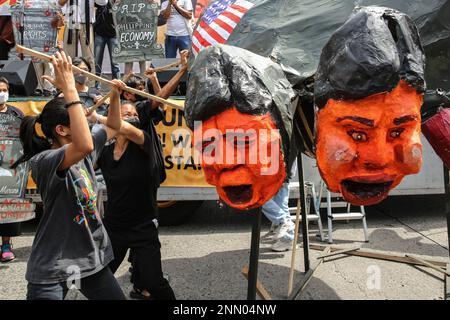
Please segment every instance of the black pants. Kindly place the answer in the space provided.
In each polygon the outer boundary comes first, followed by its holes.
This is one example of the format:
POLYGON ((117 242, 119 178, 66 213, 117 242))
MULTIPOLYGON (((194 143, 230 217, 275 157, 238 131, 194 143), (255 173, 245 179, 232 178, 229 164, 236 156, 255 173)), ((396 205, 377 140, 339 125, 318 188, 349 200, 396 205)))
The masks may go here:
POLYGON ((0 224, 0 236, 3 237, 13 237, 20 236, 21 234, 21 222, 18 222, 14 223, 0 224))
MULTIPOLYGON (((78 288, 85 297, 90 300, 124 300, 126 299, 117 281, 109 268, 105 267, 104 269, 90 276, 80 279, 80 288, 78 288)), ((52 284, 38 284, 28 283, 27 300, 64 300, 69 290, 68 285, 65 281, 60 283, 52 284)))
POLYGON ((129 230, 121 230, 114 228, 108 227, 108 223, 104 222, 106 227, 112 244, 114 255, 114 260, 108 265, 114 274, 125 258, 128 249, 133 250, 132 263, 133 269, 131 281, 136 289, 146 289, 152 296, 155 300, 175 300, 175 295, 167 280, 163 276, 161 261, 160 243, 157 230, 153 223, 143 230, 132 232, 129 230))
POLYGON ((11 47, 10 45, 4 42, 0 41, 0 60, 8 60, 8 58, 11 47))

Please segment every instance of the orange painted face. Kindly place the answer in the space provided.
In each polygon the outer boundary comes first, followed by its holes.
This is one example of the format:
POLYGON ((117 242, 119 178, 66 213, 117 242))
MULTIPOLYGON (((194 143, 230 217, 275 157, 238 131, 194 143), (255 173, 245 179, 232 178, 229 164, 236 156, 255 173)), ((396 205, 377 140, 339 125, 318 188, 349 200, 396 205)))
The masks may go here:
POLYGON ((201 162, 207 182, 215 186, 221 199, 232 207, 243 210, 255 208, 261 206, 277 193, 286 177, 285 165, 283 159, 281 137, 270 114, 260 115, 250 115, 241 113, 233 107, 203 122, 201 126, 195 125, 194 134, 194 143, 196 151, 201 153, 201 162))
POLYGON ((330 99, 324 107, 317 112, 317 161, 321 175, 330 190, 334 192, 340 192, 348 202, 358 205, 372 205, 378 203, 386 198, 390 190, 397 186, 405 175, 419 173, 422 162, 422 145, 420 139, 420 125, 421 121, 420 110, 424 98, 403 80, 392 92, 377 94, 355 101, 338 101, 330 99))

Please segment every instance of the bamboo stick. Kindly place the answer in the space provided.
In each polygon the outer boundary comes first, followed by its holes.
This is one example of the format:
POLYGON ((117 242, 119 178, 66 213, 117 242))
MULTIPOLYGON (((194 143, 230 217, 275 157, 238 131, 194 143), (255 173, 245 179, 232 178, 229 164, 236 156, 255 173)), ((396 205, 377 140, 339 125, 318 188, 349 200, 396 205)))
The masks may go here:
POLYGON ((174 62, 165 66, 160 67, 156 68, 153 69, 154 72, 159 72, 164 71, 171 68, 179 66, 181 64, 181 60, 174 62))
MULTIPOLYGON (((125 91, 139 95, 149 99, 157 101, 166 105, 168 105, 174 108, 183 110, 185 106, 180 106, 167 100, 133 88, 126 86, 122 89, 125 91)), ((38 58, 47 61, 51 61, 51 56, 36 51, 16 44, 16 52, 20 53, 38 58)), ((75 66, 71 66, 73 70, 86 76, 92 80, 103 83, 109 86, 114 86, 113 82, 81 69, 75 66)))
POLYGON ((112 93, 111 90, 107 95, 103 96, 99 101, 92 106, 88 108, 87 115, 91 115, 92 113, 102 105, 111 97, 112 93))
MULTIPOLYGON (((112 91, 111 90, 108 94, 103 97, 94 105, 89 108, 87 114, 88 116, 92 114, 95 110, 106 102, 111 96, 112 95, 112 91)), ((122 80, 125 84, 128 81, 132 74, 133 73, 129 73, 123 77, 122 80)))

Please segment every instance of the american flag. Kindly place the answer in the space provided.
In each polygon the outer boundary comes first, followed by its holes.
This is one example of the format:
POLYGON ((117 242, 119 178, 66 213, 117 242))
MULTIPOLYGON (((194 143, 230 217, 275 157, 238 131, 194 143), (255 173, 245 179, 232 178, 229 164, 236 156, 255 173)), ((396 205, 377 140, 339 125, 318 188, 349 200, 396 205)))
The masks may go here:
POLYGON ((193 34, 192 39, 192 50, 195 56, 203 49, 211 45, 220 44, 224 44, 247 11, 255 4, 245 0, 220 0, 211 4, 203 15, 199 24, 193 34))

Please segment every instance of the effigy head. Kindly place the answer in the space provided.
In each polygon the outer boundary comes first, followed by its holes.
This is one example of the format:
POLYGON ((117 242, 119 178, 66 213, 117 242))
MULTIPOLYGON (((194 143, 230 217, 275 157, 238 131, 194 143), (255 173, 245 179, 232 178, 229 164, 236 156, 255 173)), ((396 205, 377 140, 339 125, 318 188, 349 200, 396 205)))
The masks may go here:
POLYGON ((348 202, 359 205, 372 205, 384 200, 388 195, 389 191, 398 185, 406 175, 418 173, 422 165, 421 122, 420 111, 425 90, 424 69, 424 54, 417 30, 411 19, 404 14, 391 9, 378 7, 365 7, 357 9, 345 24, 334 33, 323 50, 315 80, 316 132, 316 155, 320 174, 331 191, 341 193, 348 202))
POLYGON ((276 194, 287 177, 289 153, 291 143, 293 110, 292 100, 295 95, 280 66, 267 59, 243 49, 222 45, 218 45, 201 50, 190 69, 185 108, 185 117, 188 125, 194 132, 194 150, 200 154, 201 163, 207 182, 215 186, 220 198, 230 206, 239 209, 251 209, 261 206, 276 194))

